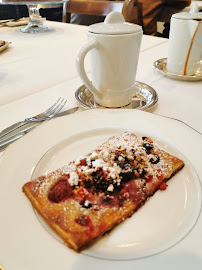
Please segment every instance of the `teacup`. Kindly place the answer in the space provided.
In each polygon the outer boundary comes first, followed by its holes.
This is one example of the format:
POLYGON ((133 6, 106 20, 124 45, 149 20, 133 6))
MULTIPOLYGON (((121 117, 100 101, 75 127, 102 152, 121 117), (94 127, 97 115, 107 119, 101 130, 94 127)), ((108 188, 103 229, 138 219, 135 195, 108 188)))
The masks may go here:
POLYGON ((131 101, 133 96, 135 85, 135 80, 141 41, 143 32, 141 26, 133 24, 126 23, 122 14, 118 12, 114 11, 107 16, 104 23, 100 23, 89 26, 87 32, 88 41, 85 45, 81 47, 77 55, 76 61, 78 74, 83 82, 93 95, 96 102, 101 105, 107 107, 120 107, 128 105, 131 101), (84 61, 85 57, 88 52, 91 52, 91 68, 92 82, 88 79, 84 66, 84 61))
POLYGON ((199 67, 202 55, 202 44, 201 46, 202 38, 202 12, 198 12, 198 7, 196 3, 193 3, 190 12, 183 12, 172 15, 171 22, 171 27, 170 31, 168 47, 168 51, 167 68, 168 72, 181 75, 188 76, 194 75, 199 67))

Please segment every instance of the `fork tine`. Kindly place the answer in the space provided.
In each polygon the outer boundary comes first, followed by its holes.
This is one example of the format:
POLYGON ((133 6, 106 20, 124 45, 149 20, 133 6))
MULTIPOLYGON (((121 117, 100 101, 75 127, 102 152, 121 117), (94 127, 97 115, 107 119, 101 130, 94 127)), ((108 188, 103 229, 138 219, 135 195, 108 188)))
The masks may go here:
POLYGON ((67 100, 64 99, 61 104, 57 109, 58 110, 54 110, 56 111, 51 115, 53 116, 57 114, 58 112, 62 110, 62 109, 65 105, 67 101, 67 100))
POLYGON ((54 108, 55 109, 50 112, 52 113, 49 113, 48 117, 52 117, 58 113, 65 105, 67 101, 68 100, 62 99, 63 100, 59 103, 61 104, 59 104, 54 108))
POLYGON ((63 102, 64 99, 62 99, 50 112, 49 110, 48 117, 53 114, 54 114, 58 107, 60 107, 62 102, 63 102))
POLYGON ((50 110, 53 110, 56 105, 58 104, 61 99, 61 96, 54 104, 45 111, 46 114, 48 114, 52 111, 50 110))
POLYGON ((53 112, 54 114, 54 111, 59 107, 57 106, 61 106, 60 105, 63 101, 64 99, 61 100, 61 96, 56 103, 55 102, 54 106, 52 106, 51 110, 49 110, 46 114, 49 118, 49 114, 50 116, 53 112))

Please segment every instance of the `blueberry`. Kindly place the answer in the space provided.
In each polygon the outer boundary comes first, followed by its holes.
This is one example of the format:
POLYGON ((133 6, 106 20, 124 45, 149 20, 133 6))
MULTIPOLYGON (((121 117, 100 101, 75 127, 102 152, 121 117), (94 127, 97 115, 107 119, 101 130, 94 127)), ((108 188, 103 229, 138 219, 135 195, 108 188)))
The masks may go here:
POLYGON ((149 154, 152 149, 153 149, 153 145, 151 143, 147 142, 146 141, 143 145, 143 146, 145 149, 147 154, 149 154))
POLYGON ((155 155, 150 159, 150 162, 153 164, 157 164, 160 160, 159 156, 155 155))
POLYGON ((131 181, 129 180, 133 179, 134 174, 133 170, 133 166, 128 163, 124 162, 117 162, 118 166, 122 169, 121 170, 120 176, 122 177, 122 181, 124 182, 131 181))
POLYGON ((85 187, 88 189, 92 187, 92 181, 88 180, 85 180, 84 183, 85 187))
POLYGON ((138 168, 136 169, 139 174, 139 177, 143 178, 145 176, 146 172, 143 168, 138 168))
POLYGON ((107 182, 110 182, 106 180, 102 177, 97 177, 93 179, 94 185, 97 191, 106 191, 109 185, 109 183, 107 182))
POLYGON ((117 165, 122 169, 126 168, 125 167, 125 162, 117 161, 117 165))
POLYGON ((125 161, 126 162, 127 161, 127 157, 122 154, 119 154, 115 157, 115 161, 120 161, 120 162, 124 162, 125 161), (123 159, 124 161, 122 161, 123 159), (120 160, 121 160, 121 161, 120 160))
POLYGON ((96 190, 99 191, 107 191, 108 187, 108 186, 113 182, 109 179, 106 180, 104 177, 102 169, 101 169, 97 171, 92 174, 93 178, 93 183, 95 187, 96 190))

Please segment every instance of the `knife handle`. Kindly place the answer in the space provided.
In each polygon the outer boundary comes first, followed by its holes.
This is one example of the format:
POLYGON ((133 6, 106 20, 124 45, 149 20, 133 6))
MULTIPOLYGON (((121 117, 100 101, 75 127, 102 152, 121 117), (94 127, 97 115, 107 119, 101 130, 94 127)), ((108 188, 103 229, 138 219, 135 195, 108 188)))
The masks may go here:
POLYGON ((7 137, 4 139, 0 139, 0 152, 4 150, 5 150, 6 147, 10 144, 21 138, 25 135, 31 131, 43 122, 36 122, 38 123, 34 122, 36 123, 31 123, 33 124, 26 129, 22 131, 15 133, 7 138, 7 137))
POLYGON ((5 140, 5 144, 3 141, 0 145, 0 152, 4 150, 5 150, 8 145, 24 136, 24 134, 23 133, 19 133, 9 138, 9 140, 5 140))
POLYGON ((0 132, 0 139, 3 139, 3 137, 18 129, 19 128, 20 128, 29 123, 30 122, 20 121, 12 125, 0 132))

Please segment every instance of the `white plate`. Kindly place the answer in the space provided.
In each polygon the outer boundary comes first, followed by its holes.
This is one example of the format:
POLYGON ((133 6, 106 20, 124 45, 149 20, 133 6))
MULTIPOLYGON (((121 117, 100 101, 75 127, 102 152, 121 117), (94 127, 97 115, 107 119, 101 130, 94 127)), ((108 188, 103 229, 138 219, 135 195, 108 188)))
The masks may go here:
MULTIPOLYGON (((186 165, 184 169, 174 177, 169 183, 169 188, 164 192, 159 192, 148 201, 145 206, 140 208, 137 213, 117 227, 95 244, 82 253, 99 258, 120 260, 135 259, 156 254, 172 246, 182 239, 191 229, 196 222, 201 208, 201 195, 199 179, 191 167, 187 159, 178 152, 170 147, 166 144, 152 138, 163 149, 183 159, 186 165)), ((52 171, 75 159, 88 153, 103 142, 109 137, 124 132, 119 129, 97 129, 79 133, 74 135, 57 144, 46 153, 41 159, 37 165, 33 173, 32 178, 33 179, 52 171)), ((63 241, 43 222, 42 218, 38 215, 40 221, 47 231, 61 242, 63 241)), ((139 137, 145 136, 145 134, 138 133, 139 137)))
POLYGON ((5 45, 1 46, 0 48, 0 52, 6 49, 11 43, 12 42, 6 41, 5 45))
POLYGON ((188 256, 187 253, 196 256, 200 262, 202 246, 200 238, 202 231, 200 211, 201 203, 201 187, 197 176, 189 161, 193 164, 200 177, 202 174, 201 165, 198 160, 202 150, 202 136, 179 122, 137 110, 101 110, 92 110, 56 119, 44 124, 9 147, 0 161, 0 211, 1 215, 0 246, 0 264, 7 270, 14 269, 18 270, 27 269, 31 270, 38 269, 94 269, 110 269, 132 269, 136 267, 147 270, 149 262, 150 269, 162 269, 162 264, 173 267, 181 257, 183 269, 187 269, 187 259, 194 265, 193 256, 188 256), (113 134, 128 129, 155 138, 164 149, 184 159, 186 164, 185 168, 168 182, 168 189, 164 192, 158 192, 135 214, 82 254, 77 254, 55 239, 41 224, 37 218, 28 200, 21 190, 23 184, 31 179, 32 173, 35 177, 39 173, 48 171, 59 166, 66 160, 68 161, 87 151, 113 134), (95 257, 101 258, 116 259, 112 261, 102 259, 96 259, 95 257), (128 259, 145 257, 136 261, 128 259), (155 253, 159 253, 154 256, 146 257, 155 253), (120 259, 125 259, 121 263, 120 259))

